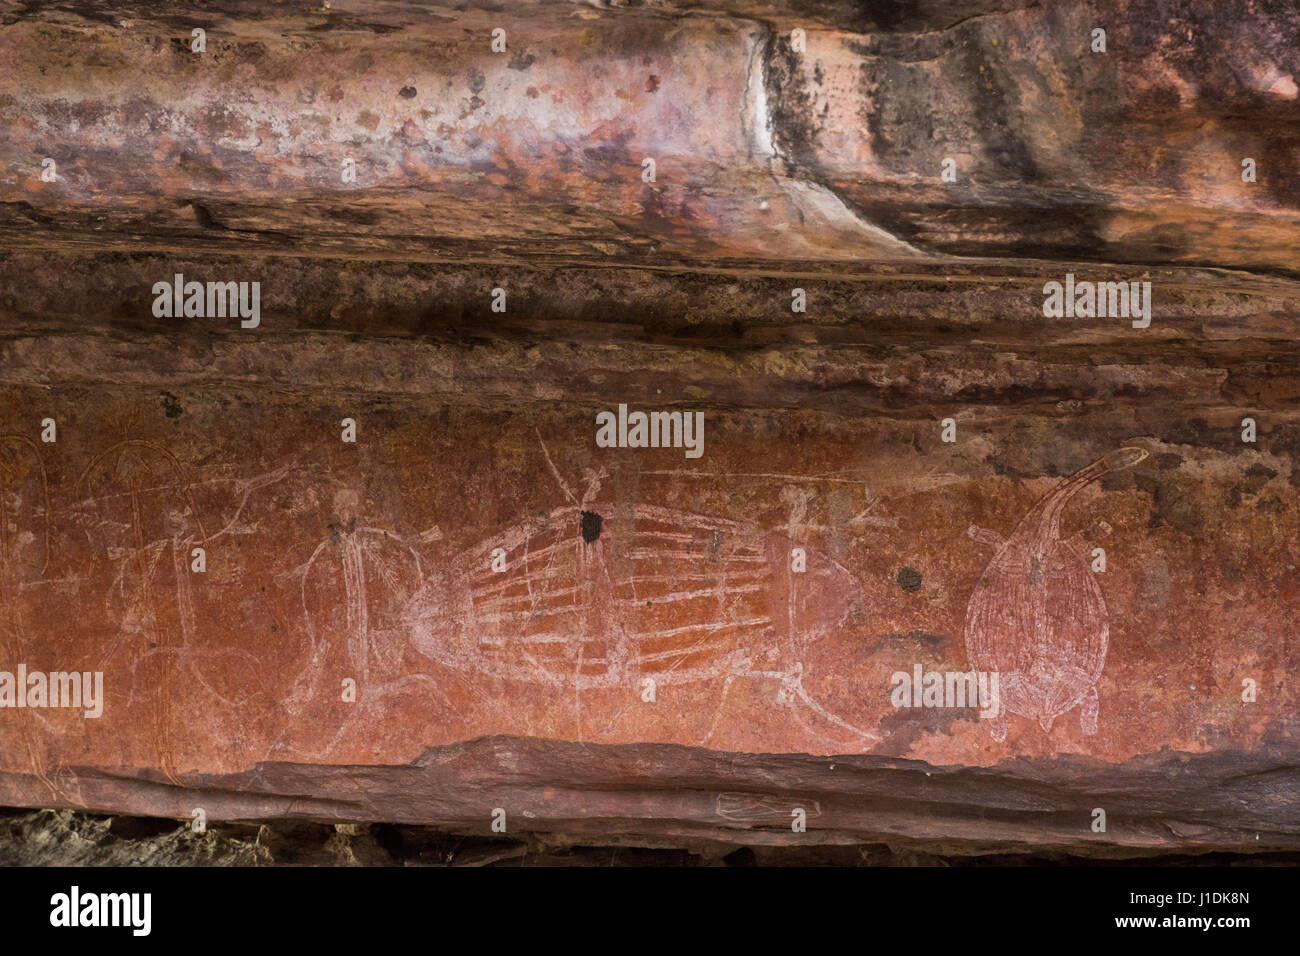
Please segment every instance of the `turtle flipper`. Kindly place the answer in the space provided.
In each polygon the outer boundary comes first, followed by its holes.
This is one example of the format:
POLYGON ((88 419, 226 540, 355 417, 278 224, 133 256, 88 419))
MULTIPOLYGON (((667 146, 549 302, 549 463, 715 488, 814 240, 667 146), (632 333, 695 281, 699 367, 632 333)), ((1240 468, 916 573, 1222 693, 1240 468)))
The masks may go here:
POLYGON ((1096 735, 1098 727, 1099 699, 1095 685, 1089 687, 1080 706, 1080 724, 1083 735, 1096 735))
POLYGON ((990 733, 993 739, 1000 743, 1005 741, 1007 733, 1007 721, 1004 711, 996 716, 988 719, 988 725, 990 733))
POLYGON ((1089 545, 1098 538, 1111 535, 1113 529, 1107 522, 1099 520, 1068 539, 1066 543, 1073 548, 1086 551, 1089 545))
POLYGON ((1004 542, 1003 536, 994 531, 973 525, 968 528, 967 535, 977 542, 993 547, 1000 547, 1004 542))

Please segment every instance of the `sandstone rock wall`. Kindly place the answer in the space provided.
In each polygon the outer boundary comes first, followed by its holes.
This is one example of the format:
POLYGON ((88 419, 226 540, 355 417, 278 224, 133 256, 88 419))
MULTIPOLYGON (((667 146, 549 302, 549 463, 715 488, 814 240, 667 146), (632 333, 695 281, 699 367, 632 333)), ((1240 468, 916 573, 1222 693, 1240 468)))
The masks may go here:
POLYGON ((487 833, 499 808, 513 833, 647 845, 877 842, 961 854, 1036 849, 1087 855, 1296 850, 1298 488, 1296 11, 1286 4, 748 4, 742 8, 554 3, 466 9, 364 0, 308 10, 250 5, 0 4, 0 663, 17 704, 19 673, 102 673, 102 707, 0 706, 0 803, 218 820, 392 821, 487 833), (1001 719, 965 705, 897 707, 898 676, 918 671, 1000 673, 1001 719), (620 409, 703 417, 702 449, 601 447, 596 416, 620 409), (1045 317, 1046 282, 1149 282, 1149 314, 1045 317), (157 303, 174 279, 258 284, 258 316, 165 313, 157 303), (1107 29, 1106 53, 1089 50, 1095 26, 1107 29))

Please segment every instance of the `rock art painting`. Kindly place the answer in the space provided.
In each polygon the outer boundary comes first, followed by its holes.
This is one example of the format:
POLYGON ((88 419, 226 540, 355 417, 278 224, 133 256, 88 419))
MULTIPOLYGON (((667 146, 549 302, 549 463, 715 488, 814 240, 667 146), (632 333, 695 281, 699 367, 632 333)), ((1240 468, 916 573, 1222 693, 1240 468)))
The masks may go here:
POLYGON ((295 574, 308 646, 307 664, 284 701, 286 712, 299 721, 313 722, 324 719, 320 713, 322 701, 334 697, 337 683, 326 686, 326 675, 352 680, 357 691, 357 705, 323 746, 311 746, 293 741, 293 728, 286 728, 276 745, 286 753, 320 758, 332 752, 339 739, 361 720, 382 714, 387 696, 415 684, 423 684, 426 692, 445 701, 431 677, 405 671, 404 649, 408 641, 404 612, 425 580, 425 568, 416 542, 408 542, 395 531, 369 525, 363 513, 361 493, 346 487, 336 490, 331 500, 336 523, 295 574))
POLYGON ((170 779, 176 780, 172 741, 173 669, 167 656, 176 652, 195 628, 188 570, 190 544, 204 542, 206 537, 181 464, 170 452, 152 441, 125 438, 94 457, 77 482, 78 515, 87 534, 97 540, 99 554, 112 566, 113 579, 107 593, 109 618, 117 625, 117 632, 94 665, 97 671, 121 664, 133 673, 133 691, 138 689, 145 702, 157 760, 170 779))
POLYGON ((803 652, 840 625, 862 590, 851 574, 827 555, 803 549, 801 570, 792 568, 797 542, 783 533, 743 522, 647 504, 622 504, 599 496, 603 472, 592 476, 581 502, 560 481, 571 503, 523 521, 457 557, 451 565, 469 573, 438 575, 413 603, 413 647, 426 657, 453 668, 573 692, 623 687, 631 694, 676 684, 719 683, 719 714, 734 681, 747 678, 777 680, 776 702, 790 708, 795 721, 814 716, 862 741, 875 741, 874 735, 856 728, 812 698, 802 684, 803 652))
MULTIPOLYGON (((223 840, 255 859, 309 865, 301 822, 341 861, 535 863, 605 848, 649 862, 769 863, 781 845, 802 845, 805 861, 1007 862, 1032 850, 1045 864, 1172 854, 1199 867, 1232 853, 1300 854, 1300 0, 1076 4, 1063 0, 308 0, 305 4, 243 0, 0 0, 0 851, 55 833, 78 859, 126 858, 129 837, 209 863, 223 840), (30 827, 7 811, 22 806, 58 825, 30 827)), ((192 910, 158 897, 159 933, 192 910)))
POLYGON ((242 522, 250 498, 258 488, 284 478, 287 468, 250 479, 204 480, 193 474, 173 453, 157 442, 125 437, 94 456, 75 481, 72 519, 92 549, 91 580, 103 585, 104 614, 111 627, 105 644, 88 667, 127 680, 122 706, 137 710, 148 729, 152 757, 170 780, 177 780, 177 738, 193 737, 177 727, 176 709, 183 704, 218 708, 217 713, 236 719, 241 705, 257 695, 259 662, 245 650, 226 646, 207 628, 201 628, 197 594, 202 588, 192 562, 221 544, 226 537, 256 531, 242 522))
POLYGON ((810 494, 786 487, 779 498, 791 509, 788 523, 777 531, 749 522, 601 494, 609 472, 590 469, 581 500, 563 479, 542 443, 541 454, 567 503, 541 510, 470 547, 453 547, 437 529, 410 537, 368 525, 361 494, 348 487, 334 493, 330 536, 319 542, 297 573, 309 653, 285 705, 288 714, 331 732, 312 746, 293 728, 284 729, 276 752, 318 758, 331 756, 346 736, 402 707, 432 706, 444 714, 456 713, 455 692, 466 690, 505 713, 520 696, 551 694, 557 710, 571 711, 573 736, 584 737, 584 717, 612 726, 626 713, 671 687, 706 688, 707 707, 695 745, 710 745, 737 681, 753 683, 798 726, 829 747, 863 750, 879 739, 819 702, 803 685, 805 653, 863 605, 862 586, 845 567, 801 539, 810 494), (356 703, 340 713, 326 705, 342 682, 356 684, 356 703), (596 693, 615 703, 612 716, 585 699, 596 693))
MULTIPOLYGON (((7 658, 14 663, 28 660, 31 630, 19 596, 22 591, 44 577, 49 561, 50 537, 50 504, 48 479, 38 444, 22 436, 6 434, 0 436, 0 643, 7 658)), ((25 709, 17 713, 18 733, 32 772, 55 797, 63 795, 47 770, 43 743, 44 729, 40 710, 25 709)))
POLYGON ((1083 734, 1097 734, 1099 709, 1097 685, 1106 661, 1110 631, 1107 609, 1083 535, 1062 539, 1060 529, 1063 509, 1080 491, 1112 472, 1131 467, 1149 456, 1143 448, 1127 447, 1108 454, 1070 476, 1036 504, 1005 540, 995 532, 971 526, 970 536, 997 549, 970 599, 964 636, 972 668, 1000 673, 1002 713, 988 721, 994 740, 1003 741, 1007 734, 1006 711, 1038 721, 1044 732, 1049 732, 1055 719, 1077 707, 1083 734))
MULTIPOLYGON (((937 545, 916 533, 983 512, 1010 490, 1007 480, 976 489, 959 459, 938 463, 907 451, 819 458, 801 469, 797 446, 763 470, 723 449, 708 467, 684 470, 661 457, 639 463, 566 442, 555 460, 558 426, 463 449, 468 465, 438 494, 418 483, 437 446, 412 443, 409 458, 288 457, 240 466, 235 455, 198 457, 203 446, 183 432, 173 443, 142 438, 131 424, 78 455, 9 435, 0 444, 0 621, 6 657, 35 666, 105 672, 103 719, 39 710, 12 713, 5 760, 58 790, 67 760, 57 737, 78 720, 102 763, 147 768, 173 783, 204 766, 234 771, 267 760, 355 763, 413 759, 424 749, 497 734, 595 744, 660 743, 738 752, 805 752, 995 761, 1010 748, 1083 750, 1098 732, 1098 691, 1112 630, 1100 584, 1116 584, 1091 568, 1092 535, 1062 536, 1063 513, 1080 492, 1150 456, 1148 450, 1121 446, 1058 484, 1004 540, 991 531, 971 531, 994 555, 937 545), (931 712, 901 709, 891 700, 891 674, 916 668, 1000 672, 1002 712, 990 720, 956 703, 931 712), (65 628, 41 613, 52 601, 75 601, 85 614, 65 628), (1070 711, 1078 711, 1080 732, 1043 734, 1070 711), (1008 734, 1013 718, 1028 718, 1041 726, 1008 734), (896 635, 932 634, 921 646, 896 635)), ((1102 498, 1108 518, 1141 528, 1141 492, 1102 498)))

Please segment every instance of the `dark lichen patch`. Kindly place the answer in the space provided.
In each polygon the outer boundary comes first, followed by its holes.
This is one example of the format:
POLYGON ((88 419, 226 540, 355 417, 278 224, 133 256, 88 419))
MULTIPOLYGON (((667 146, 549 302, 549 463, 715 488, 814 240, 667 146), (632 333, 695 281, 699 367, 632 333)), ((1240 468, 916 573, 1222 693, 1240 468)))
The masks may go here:
POLYGON ((1189 483, 1172 480, 1148 479, 1138 474, 1136 483, 1138 488, 1153 494, 1153 507, 1149 527, 1157 527, 1162 523, 1190 537, 1198 537, 1203 534, 1208 522, 1205 507, 1197 495, 1196 488, 1189 483))
POLYGON ((399 91, 399 96, 406 99, 414 98, 417 94, 417 90, 414 86, 403 86, 399 91))
POLYGON ((581 511, 581 533, 584 541, 589 544, 595 542, 600 536, 602 531, 603 519, 601 515, 595 512, 581 511))
POLYGON ((162 403, 165 415, 168 419, 173 420, 179 419, 183 413, 183 409, 175 395, 165 391, 161 393, 162 403))
POLYGON ((1277 476, 1278 471, 1256 462, 1244 471, 1244 485, 1253 493, 1259 491, 1268 481, 1277 476))
POLYGON ((904 590, 908 592, 915 592, 920 588, 923 580, 922 575, 919 571, 911 567, 904 567, 898 573, 896 580, 899 586, 904 590))
POLYGON ((883 717, 877 729, 884 740, 873 753, 884 756, 905 756, 916 742, 933 735, 951 735, 957 732, 960 724, 979 720, 978 711, 972 708, 947 708, 901 707, 892 710, 883 717))

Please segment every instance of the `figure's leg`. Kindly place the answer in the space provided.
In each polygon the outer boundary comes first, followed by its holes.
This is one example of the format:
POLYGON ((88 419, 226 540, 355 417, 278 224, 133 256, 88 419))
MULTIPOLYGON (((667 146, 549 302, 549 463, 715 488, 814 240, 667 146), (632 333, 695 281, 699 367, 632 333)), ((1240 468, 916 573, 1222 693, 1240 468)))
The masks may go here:
POLYGON ((988 732, 999 744, 1006 739, 1006 714, 998 714, 997 717, 992 717, 988 719, 988 732))
POLYGON ((1005 710, 996 716, 988 719, 988 724, 990 733, 993 739, 999 743, 1004 742, 1007 734, 1007 723, 1005 710))
POLYGON ((995 741, 1000 743, 1005 740, 1007 732, 1007 711, 1004 699, 999 694, 997 713, 992 717, 987 719, 990 734, 995 741))
POLYGON ((713 736, 721 719, 723 710, 725 704, 732 685, 735 679, 735 675, 730 675, 726 677, 721 695, 709 731, 700 742, 700 746, 706 745, 713 736))
POLYGON ((790 706, 800 702, 823 719, 843 729, 853 735, 872 744, 879 742, 883 738, 852 725, 829 711, 811 698, 802 685, 802 662, 796 662, 794 668, 782 676, 782 682, 777 698, 778 702, 790 706))
POLYGON ((1095 685, 1089 687, 1080 706, 1080 724, 1082 732, 1086 735, 1095 735, 1098 729, 1099 699, 1095 685))
POLYGON ((184 787, 185 785, 177 773, 172 755, 168 750, 161 755, 162 769, 164 774, 173 785, 179 787, 184 787))

